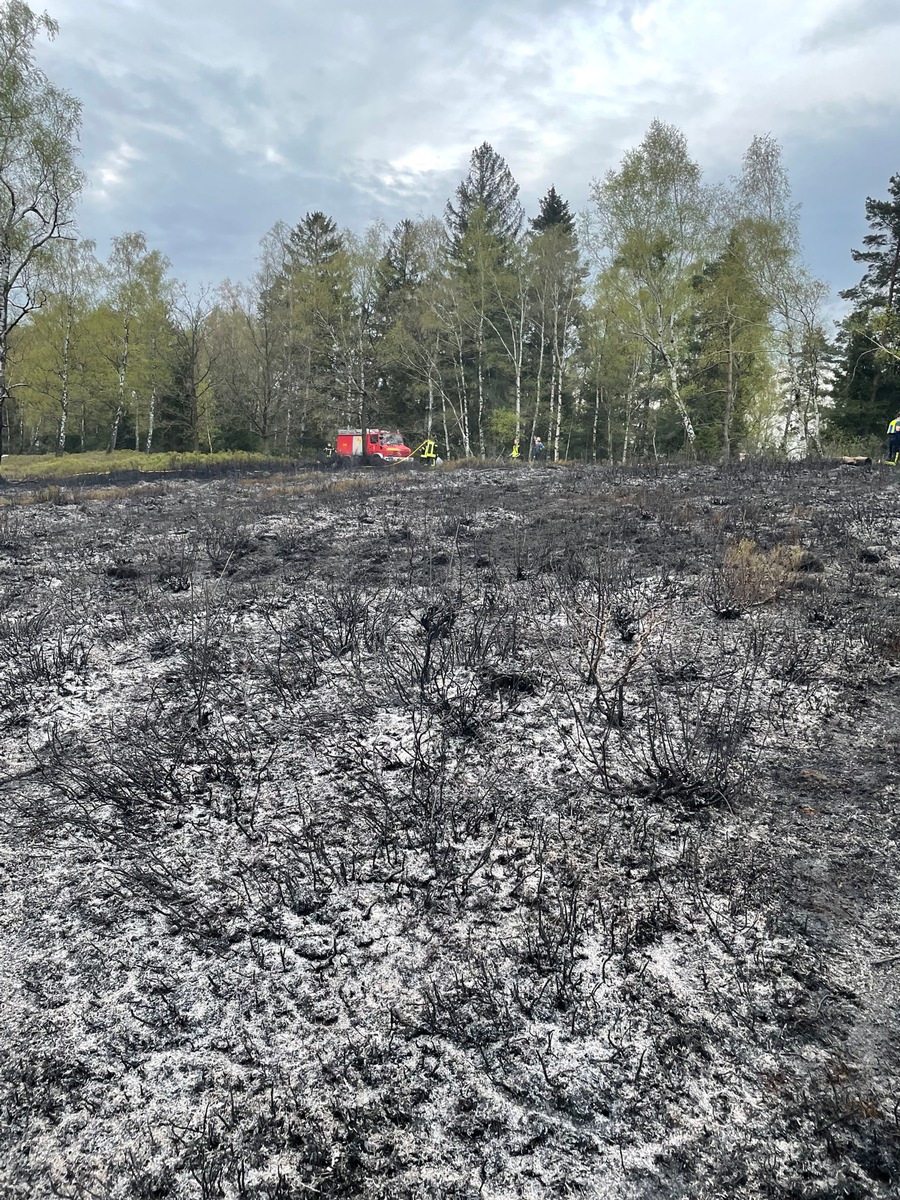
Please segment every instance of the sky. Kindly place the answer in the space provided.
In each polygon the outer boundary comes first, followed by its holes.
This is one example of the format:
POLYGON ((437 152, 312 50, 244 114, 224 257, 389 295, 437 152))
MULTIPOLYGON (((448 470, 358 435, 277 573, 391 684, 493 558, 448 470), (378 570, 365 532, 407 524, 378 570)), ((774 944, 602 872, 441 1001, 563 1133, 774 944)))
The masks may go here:
POLYGON ((375 220, 391 227, 404 217, 439 215, 466 172, 471 149, 487 140, 508 162, 529 216, 552 184, 576 213, 589 206, 591 186, 638 144, 654 117, 679 127, 710 182, 734 175, 754 134, 770 135, 781 144, 795 199, 801 204, 801 230, 808 266, 835 291, 855 283, 860 273, 849 254, 866 233, 865 198, 886 196, 888 181, 900 168, 900 0, 442 0, 59 0, 44 0, 60 27, 59 38, 38 48, 39 62, 50 77, 83 101, 82 163, 89 181, 79 205, 79 228, 105 258, 113 235, 138 229, 171 260, 173 273, 192 286, 250 279, 262 236, 279 220, 292 226, 317 208, 358 233, 375 220))

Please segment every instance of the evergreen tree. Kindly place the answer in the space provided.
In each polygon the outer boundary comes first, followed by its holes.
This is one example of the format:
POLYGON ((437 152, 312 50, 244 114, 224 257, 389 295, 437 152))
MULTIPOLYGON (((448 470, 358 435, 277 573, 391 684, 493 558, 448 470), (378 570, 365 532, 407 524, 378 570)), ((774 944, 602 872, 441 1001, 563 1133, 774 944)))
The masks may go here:
POLYGON ((471 152, 468 175, 456 188, 456 205, 449 201, 446 206, 445 219, 451 239, 451 253, 457 258, 476 212, 482 213, 479 221, 482 231, 496 238, 504 248, 517 239, 521 231, 524 219, 524 211, 518 200, 519 189, 505 161, 488 143, 484 143, 471 152))
POLYGON ((770 306, 766 296, 756 283, 753 270, 753 222, 744 222, 732 228, 722 252, 695 278, 697 305, 693 320, 696 359, 688 398, 697 430, 697 450, 709 456, 719 454, 726 461, 745 432, 745 421, 754 399, 769 388, 769 359, 766 351, 770 333, 769 320, 770 306))
POLYGON ((470 428, 474 425, 479 455, 486 454, 487 417, 492 408, 503 402, 514 385, 504 344, 510 345, 509 319, 512 307, 504 300, 516 286, 512 263, 525 214, 518 200, 518 187, 506 163, 486 142, 472 152, 468 175, 456 189, 456 207, 448 201, 445 218, 449 235, 449 274, 454 294, 453 303, 444 310, 453 314, 453 337, 459 388, 460 426, 467 453, 470 443, 470 428))
POLYGON ((381 283, 380 294, 396 303, 400 303, 414 293, 423 281, 427 267, 427 257, 416 222, 405 218, 392 230, 379 270, 381 283))
POLYGON ((348 405, 348 367, 340 348, 348 343, 344 333, 353 313, 351 266, 346 239, 332 219, 320 211, 310 213, 290 232, 285 249, 287 254, 284 276, 278 278, 276 289, 283 309, 283 322, 288 332, 287 359, 283 372, 296 439, 302 443, 309 422, 327 429, 337 418, 339 409, 348 405))
POLYGON ((377 362, 379 370, 379 410, 390 420, 404 427, 416 422, 416 408, 421 390, 420 374, 409 352, 407 338, 403 335, 416 321, 421 292, 427 276, 428 258, 421 226, 409 219, 403 219, 392 231, 384 254, 378 266, 378 293, 376 301, 375 326, 377 333, 377 362))
POLYGON ((552 185, 546 195, 540 200, 538 216, 529 220, 532 231, 539 233, 554 227, 561 227, 566 233, 574 235, 575 229, 575 220, 570 211, 568 202, 562 200, 552 185))
POLYGON ((833 405, 828 424, 830 433, 840 438, 853 439, 884 435, 887 424, 900 410, 900 365, 889 356, 881 356, 873 342, 875 335, 864 312, 856 311, 842 323, 838 336, 838 357, 833 386, 833 405))
POLYGON ((866 270, 859 284, 841 293, 842 298, 852 301, 859 307, 869 309, 884 309, 895 313, 900 307, 900 173, 891 177, 888 188, 890 200, 878 200, 868 197, 865 205, 867 221, 873 231, 863 238, 864 250, 851 250, 854 262, 866 264, 866 270))
POLYGON ((531 425, 532 437, 546 416, 548 440, 554 460, 559 458, 564 419, 571 434, 572 414, 565 409, 567 375, 576 344, 576 330, 581 316, 583 284, 586 272, 581 265, 574 221, 566 204, 552 188, 541 202, 539 216, 531 221, 532 231, 528 241, 528 251, 531 262, 532 302, 531 368, 535 384, 535 401, 531 425))
POLYGON ((843 323, 839 340, 840 358, 834 385, 834 404, 830 424, 835 432, 853 437, 883 434, 888 421, 900 411, 900 174, 890 178, 888 200, 866 199, 865 210, 871 232, 863 238, 864 249, 851 251, 854 261, 866 265, 860 283, 841 293, 841 297, 854 303, 853 311, 843 323))
POLYGON ((291 265, 297 270, 305 271, 315 280, 328 282, 331 287, 337 286, 332 269, 344 252, 344 240, 333 219, 318 210, 307 214, 290 233, 287 247, 291 265))

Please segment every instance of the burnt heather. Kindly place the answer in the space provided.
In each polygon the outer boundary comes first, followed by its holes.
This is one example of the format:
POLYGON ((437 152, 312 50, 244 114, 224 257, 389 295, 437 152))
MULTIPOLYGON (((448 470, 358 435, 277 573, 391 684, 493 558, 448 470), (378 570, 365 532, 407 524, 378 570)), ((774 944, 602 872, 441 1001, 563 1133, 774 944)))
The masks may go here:
POLYGON ((900 966, 897 772, 900 765, 900 481, 895 473, 819 464, 657 470, 499 469, 154 481, 115 488, 0 489, 0 944, 0 1196, 26 1198, 457 1198, 890 1198, 900 1188, 900 966))

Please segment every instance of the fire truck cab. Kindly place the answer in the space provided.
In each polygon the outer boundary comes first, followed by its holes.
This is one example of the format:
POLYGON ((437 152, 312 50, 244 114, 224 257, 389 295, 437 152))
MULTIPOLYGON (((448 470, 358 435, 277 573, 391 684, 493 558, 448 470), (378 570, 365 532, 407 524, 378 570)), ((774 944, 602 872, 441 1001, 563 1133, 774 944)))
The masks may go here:
POLYGON ((366 430, 364 447, 362 429, 341 429, 338 431, 335 454, 340 458, 375 458, 389 460, 398 460, 408 458, 412 450, 404 444, 402 436, 398 431, 371 429, 366 430))

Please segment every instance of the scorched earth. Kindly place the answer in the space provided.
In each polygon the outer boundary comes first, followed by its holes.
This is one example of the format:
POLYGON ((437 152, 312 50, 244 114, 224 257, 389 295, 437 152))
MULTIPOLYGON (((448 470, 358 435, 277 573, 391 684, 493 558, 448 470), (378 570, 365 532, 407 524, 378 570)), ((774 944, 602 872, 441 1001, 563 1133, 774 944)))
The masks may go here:
POLYGON ((2 975, 0 1190, 7 1197, 214 1198, 736 1197, 895 1197, 900 1177, 898 1106, 898 698, 900 694, 899 499, 897 474, 818 463, 701 468, 392 470, 0 491, 0 968, 2 975))

